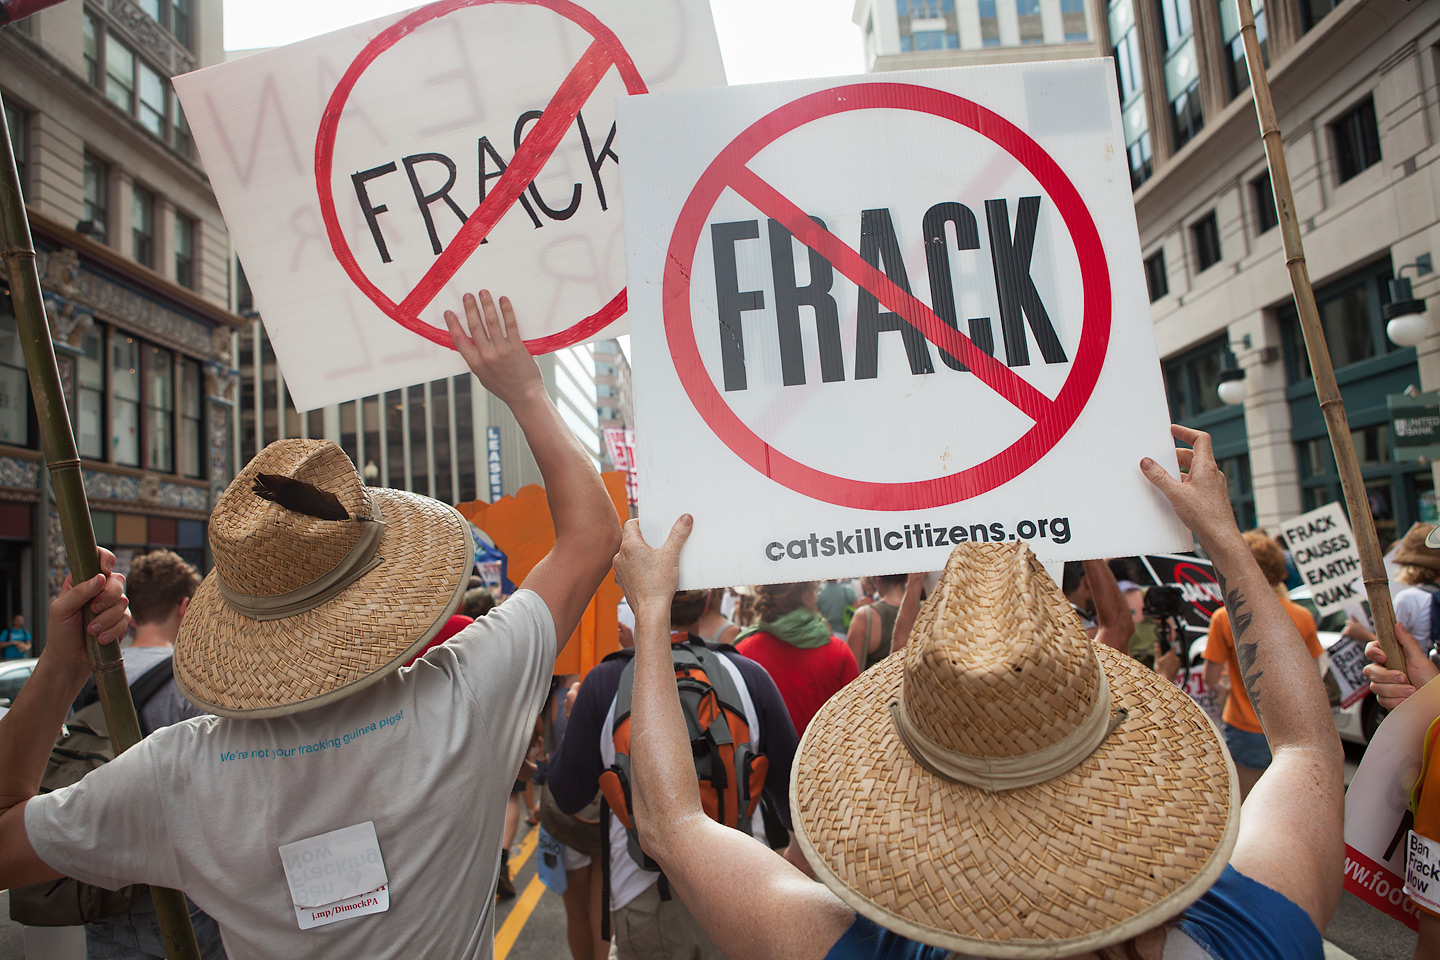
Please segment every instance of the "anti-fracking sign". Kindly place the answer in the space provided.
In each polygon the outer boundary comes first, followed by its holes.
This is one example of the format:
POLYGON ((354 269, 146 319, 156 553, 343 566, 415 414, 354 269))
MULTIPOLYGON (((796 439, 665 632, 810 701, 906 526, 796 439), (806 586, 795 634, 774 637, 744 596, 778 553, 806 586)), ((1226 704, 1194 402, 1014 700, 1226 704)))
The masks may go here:
POLYGON ((427 6, 175 78, 185 113, 296 405, 303 410, 466 371, 446 332, 442 311, 460 308, 462 294, 488 288, 515 302, 521 332, 537 354, 626 332, 626 307, 618 172, 629 141, 615 120, 615 101, 630 95, 725 83, 716 37, 706 0, 642 4, 618 0, 442 0, 427 6))
POLYGON ((697 519, 680 575, 685 587, 939 569, 956 542, 1026 540, 1044 561, 1187 550, 1191 538, 1137 469, 1143 455, 1176 469, 1143 275, 1113 76, 1107 61, 1074 61, 781 83, 633 98, 618 105, 620 123, 637 147, 622 169, 640 481, 646 536, 661 535, 682 511, 697 519))
POLYGON ((1349 521, 1342 504, 1337 502, 1328 504, 1281 524, 1280 532, 1304 582, 1310 587, 1312 600, 1322 618, 1337 610, 1357 604, 1366 599, 1360 585, 1360 559, 1349 521))

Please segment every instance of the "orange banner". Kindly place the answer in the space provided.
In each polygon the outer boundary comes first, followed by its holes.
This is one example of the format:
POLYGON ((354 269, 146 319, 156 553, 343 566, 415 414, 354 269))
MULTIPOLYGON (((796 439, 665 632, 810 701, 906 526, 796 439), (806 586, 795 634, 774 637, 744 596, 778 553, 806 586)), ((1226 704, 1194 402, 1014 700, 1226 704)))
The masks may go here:
MULTIPOLYGON (((554 528, 544 487, 530 485, 494 503, 475 501, 460 504, 456 507, 464 517, 488 535, 508 559, 507 575, 518 586, 535 566, 554 546, 554 528)), ((582 676, 607 655, 619 649, 616 610, 622 595, 611 570, 606 576, 587 607, 578 627, 563 647, 554 669, 555 675, 578 674, 582 676)), ((626 475, 618 471, 601 474, 602 479, 621 522, 628 518, 626 475)))

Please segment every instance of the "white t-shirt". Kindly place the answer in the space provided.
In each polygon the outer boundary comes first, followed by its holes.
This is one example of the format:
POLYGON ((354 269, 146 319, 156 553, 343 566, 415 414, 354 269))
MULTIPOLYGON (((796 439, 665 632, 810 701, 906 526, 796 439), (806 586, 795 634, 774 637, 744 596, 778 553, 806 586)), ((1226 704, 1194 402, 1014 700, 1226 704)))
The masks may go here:
POLYGON ((539 595, 523 590, 411 666, 354 695, 315 710, 268 720, 192 719, 161 729, 74 786, 29 800, 24 814, 28 838, 42 860, 64 874, 108 888, 139 881, 182 889, 218 922, 231 960, 317 956, 361 958, 490 958, 493 946, 492 913, 506 802, 529 743, 557 652, 553 618, 539 595), (278 847, 372 820, 389 882, 389 910, 300 931, 278 847))
POLYGON ((1430 621, 1431 601, 1431 593, 1421 587, 1411 586, 1398 592, 1394 598, 1395 617, 1412 635, 1422 651, 1429 652, 1432 636, 1432 625, 1430 621))

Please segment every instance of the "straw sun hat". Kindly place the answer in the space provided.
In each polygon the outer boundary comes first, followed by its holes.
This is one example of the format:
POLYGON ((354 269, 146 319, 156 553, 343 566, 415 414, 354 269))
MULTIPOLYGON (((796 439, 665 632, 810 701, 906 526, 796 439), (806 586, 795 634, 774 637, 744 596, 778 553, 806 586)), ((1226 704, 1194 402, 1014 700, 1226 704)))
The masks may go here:
POLYGON ((881 925, 912 939, 968 954, 999 958, 1060 958, 1119 942, 1166 922, 1201 896, 1222 873, 1235 843, 1239 806, 1235 769, 1212 722, 1183 691, 1124 653, 1088 641, 1065 598, 1024 544, 965 544, 953 551, 939 585, 917 618, 908 647, 865 673, 826 703, 807 729, 796 757, 790 790, 800 844, 819 877, 851 907, 881 925))
POLYGON ((1407 532, 1395 552, 1394 559, 1397 564, 1412 565, 1434 570, 1440 569, 1440 533, 1440 527, 1417 521, 1407 532))
POLYGON ((185 697, 203 709, 226 718, 266 718, 307 710, 358 692, 394 671, 433 638, 460 603, 473 565, 473 544, 466 521, 449 505, 407 492, 367 487, 344 452, 331 441, 296 439, 270 443, 239 474, 217 502, 208 527, 214 566, 191 601, 175 644, 175 680, 185 697))

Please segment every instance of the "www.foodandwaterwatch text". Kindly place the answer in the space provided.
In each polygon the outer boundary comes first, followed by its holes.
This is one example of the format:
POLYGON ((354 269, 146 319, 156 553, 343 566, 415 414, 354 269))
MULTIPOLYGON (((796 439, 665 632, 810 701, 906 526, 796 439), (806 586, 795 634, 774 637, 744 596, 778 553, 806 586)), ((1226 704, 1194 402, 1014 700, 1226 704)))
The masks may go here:
POLYGON ((1057 544, 1066 544, 1071 538, 1069 517, 1056 517, 1047 519, 1021 520, 1010 530, 1002 522, 939 525, 928 522, 911 522, 898 529, 883 530, 880 526, 856 528, 850 531, 836 530, 833 534, 812 532, 802 538, 770 542, 764 546, 765 556, 771 561, 881 552, 946 547, 965 542, 994 542, 1045 539, 1057 544))

